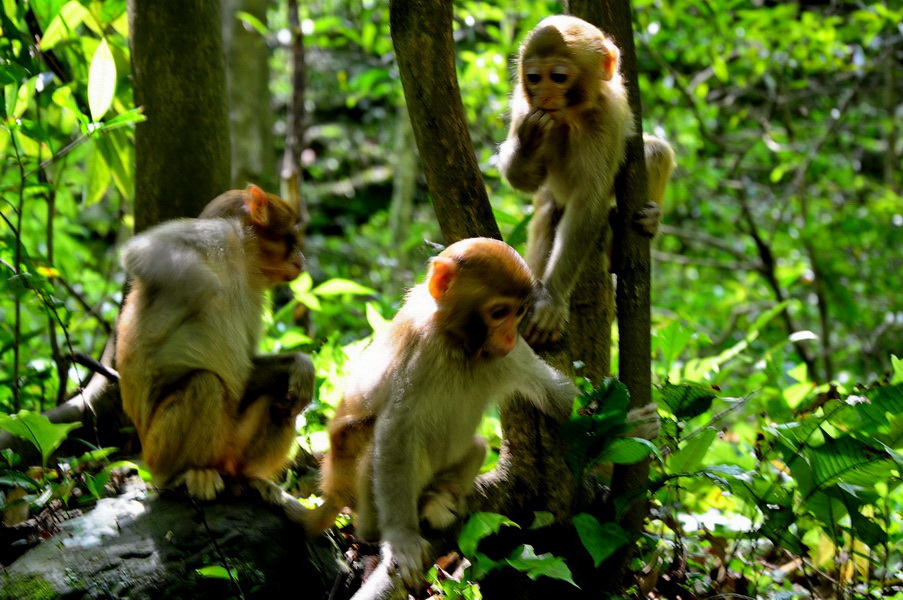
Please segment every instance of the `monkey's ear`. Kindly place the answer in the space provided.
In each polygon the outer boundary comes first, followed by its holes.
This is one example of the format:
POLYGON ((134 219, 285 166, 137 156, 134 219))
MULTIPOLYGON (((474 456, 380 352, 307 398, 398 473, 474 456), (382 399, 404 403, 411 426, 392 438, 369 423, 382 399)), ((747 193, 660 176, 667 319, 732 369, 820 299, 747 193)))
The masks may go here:
POLYGON ((269 199, 266 193, 259 187, 253 184, 249 184, 246 189, 246 197, 245 202, 251 221, 255 224, 261 227, 267 227, 269 223, 269 199))
POLYGON ((609 40, 604 40, 603 45, 604 55, 602 59, 602 79, 607 81, 612 79, 617 71, 619 64, 619 50, 615 44, 609 40))
POLYGON ((435 299, 440 299, 447 291, 457 273, 458 266, 453 260, 443 257, 435 257, 432 262, 430 269, 428 286, 431 296, 435 299))

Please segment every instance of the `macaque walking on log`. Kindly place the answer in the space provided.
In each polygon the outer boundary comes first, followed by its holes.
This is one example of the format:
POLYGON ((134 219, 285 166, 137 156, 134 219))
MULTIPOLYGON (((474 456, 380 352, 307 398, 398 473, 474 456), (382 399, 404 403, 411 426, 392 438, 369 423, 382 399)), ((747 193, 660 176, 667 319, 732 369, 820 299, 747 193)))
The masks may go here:
MULTIPOLYGON (((526 261, 543 285, 524 336, 533 345, 557 341, 569 316, 569 299, 582 270, 587 248, 593 245, 603 227, 607 227, 609 211, 613 205, 613 182, 625 158, 626 140, 634 134, 634 119, 619 69, 620 52, 612 40, 593 25, 573 16, 552 16, 539 23, 521 45, 518 62, 518 80, 510 101, 511 123, 507 139, 500 148, 500 171, 513 187, 533 194, 534 211, 528 234, 526 261)), ((649 135, 644 140, 650 200, 634 222, 651 236, 658 230, 664 191, 674 165, 674 154, 667 142, 649 135)))
POLYGON ((124 409, 136 426, 143 448, 143 456, 157 486, 170 487, 184 483, 191 497, 208 501, 224 489, 223 475, 247 480, 269 502, 283 506, 296 521, 306 511, 271 480, 285 467, 295 432, 295 416, 310 402, 314 388, 314 370, 309 357, 299 353, 265 356, 255 355, 261 328, 264 291, 276 284, 293 280, 301 273, 303 258, 299 250, 298 209, 251 184, 246 190, 231 190, 211 201, 198 218, 166 222, 132 238, 122 250, 122 264, 133 280, 117 326, 117 359, 124 409))

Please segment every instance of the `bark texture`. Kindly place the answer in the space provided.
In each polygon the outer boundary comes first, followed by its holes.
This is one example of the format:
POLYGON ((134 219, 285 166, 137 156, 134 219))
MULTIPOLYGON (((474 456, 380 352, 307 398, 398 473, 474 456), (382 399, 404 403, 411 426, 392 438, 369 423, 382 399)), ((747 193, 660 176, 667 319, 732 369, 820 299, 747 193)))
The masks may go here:
POLYGON ((236 17, 236 11, 245 11, 266 24, 269 0, 222 0, 222 23, 227 72, 231 147, 231 188, 243 188, 249 183, 255 183, 269 191, 276 192, 278 188, 275 148, 272 135, 273 113, 270 102, 269 81, 270 77, 269 64, 270 51, 265 38, 256 30, 246 25, 236 17))
MULTIPOLYGON (((650 315, 651 269, 649 240, 633 223, 633 216, 644 206, 648 197, 642 136, 636 135, 628 140, 626 161, 615 182, 618 209, 613 226, 613 265, 618 277, 616 300, 619 329, 619 378, 630 391, 630 408, 638 408, 651 402, 651 362, 650 315)), ((636 55, 633 37, 631 10, 629 0, 608 0, 601 2, 586 0, 571 0, 568 7, 574 14, 596 25, 613 37, 621 52, 621 67, 635 121, 635 131, 642 132, 642 109, 639 96, 636 55)), ((618 520, 627 533, 638 536, 642 529, 647 510, 643 495, 649 476, 649 462, 644 461, 633 465, 616 465, 612 481, 612 494, 615 499, 618 520)), ((614 557, 606 564, 604 590, 614 593, 623 587, 623 576, 630 554, 625 552, 614 557)))
POLYGON ((216 0, 129 0, 130 41, 136 105, 143 107, 148 120, 136 127, 135 231, 141 231, 160 221, 178 217, 196 216, 207 202, 230 187, 230 149, 225 66, 222 37, 220 3, 216 0))
POLYGON ((390 27, 405 96, 422 165, 445 243, 450 244, 461 239, 478 236, 501 238, 491 209, 471 141, 455 70, 455 53, 452 32, 452 0, 393 0, 390 4, 390 27))

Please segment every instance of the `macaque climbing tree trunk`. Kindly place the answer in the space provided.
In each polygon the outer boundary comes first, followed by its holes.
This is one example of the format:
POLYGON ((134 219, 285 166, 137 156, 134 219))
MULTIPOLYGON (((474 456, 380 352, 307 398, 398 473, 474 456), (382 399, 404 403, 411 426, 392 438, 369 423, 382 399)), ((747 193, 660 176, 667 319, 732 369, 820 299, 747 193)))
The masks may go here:
POLYGON ((178 217, 197 216, 209 200, 230 188, 230 148, 225 65, 222 36, 220 4, 218 0, 198 0, 191 2, 176 0, 128 0, 132 70, 136 105, 143 107, 148 120, 136 127, 135 230, 141 231, 158 222, 178 217))

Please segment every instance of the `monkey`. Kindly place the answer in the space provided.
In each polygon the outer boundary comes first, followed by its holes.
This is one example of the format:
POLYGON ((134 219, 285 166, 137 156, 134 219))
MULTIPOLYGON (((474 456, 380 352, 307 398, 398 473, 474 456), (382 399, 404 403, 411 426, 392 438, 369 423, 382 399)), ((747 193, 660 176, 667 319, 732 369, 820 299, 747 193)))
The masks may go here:
POLYGON ((356 512, 356 534, 364 541, 382 540, 384 560, 396 560, 399 574, 409 587, 416 587, 421 580, 430 547, 421 533, 420 520, 435 530, 449 528, 466 509, 466 500, 486 454, 486 443, 475 431, 489 403, 519 394, 560 422, 568 419, 577 389, 567 377, 539 358, 518 333, 518 326, 532 299, 537 281, 525 261, 507 243, 487 238, 473 238, 453 243, 431 260, 426 281, 412 288, 399 312, 384 332, 380 331, 351 368, 345 393, 328 428, 331 446, 321 465, 324 502, 311 518, 312 529, 327 529, 346 505, 356 512))
MULTIPOLYGON (((545 18, 528 35, 519 50, 517 82, 510 101, 511 120, 508 135, 499 150, 499 169, 512 187, 533 194, 534 211, 528 230, 526 261, 543 285, 524 334, 533 346, 558 341, 569 314, 569 299, 584 264, 586 249, 597 238, 613 204, 613 181, 625 158, 627 139, 634 134, 633 115, 619 68, 620 53, 614 42, 596 27, 576 17, 562 15, 545 18)), ((636 224, 651 237, 657 231, 664 191, 674 165, 674 152, 665 140, 644 135, 650 200, 636 218, 636 224)))
POLYGON ((289 515, 304 509, 271 480, 286 466, 295 430, 295 417, 312 399, 315 377, 311 359, 302 353, 255 356, 261 325, 265 289, 295 279, 302 271, 297 208, 251 184, 244 190, 230 190, 211 201, 197 218, 165 222, 132 238, 121 251, 121 262, 132 282, 117 324, 116 358, 124 409, 134 423, 143 448, 143 457, 156 485, 164 489, 184 483, 191 498, 211 500, 224 489, 223 475, 244 480, 270 503, 284 506, 289 515))

